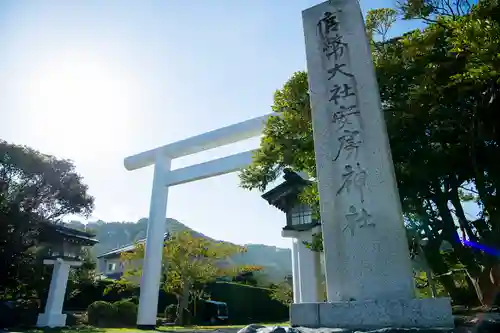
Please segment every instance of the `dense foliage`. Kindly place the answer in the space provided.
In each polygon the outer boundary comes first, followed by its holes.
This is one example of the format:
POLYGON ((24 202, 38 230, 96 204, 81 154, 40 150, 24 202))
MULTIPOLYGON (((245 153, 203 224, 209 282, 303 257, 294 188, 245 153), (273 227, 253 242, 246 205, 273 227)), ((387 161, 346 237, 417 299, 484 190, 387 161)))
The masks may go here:
POLYGON ((137 317, 138 310, 138 306, 132 302, 128 300, 121 300, 113 304, 116 310, 116 315, 117 321, 123 325, 130 327, 135 326, 137 317))
POLYGON ((177 314, 177 305, 175 304, 171 304, 166 307, 165 306, 164 317, 166 322, 168 323, 172 323, 176 320, 177 314))
MULTIPOLYGON (((165 243, 163 255, 164 264, 162 288, 168 293, 174 294, 178 299, 177 321, 183 324, 183 314, 190 302, 208 296, 204 289, 205 285, 221 277, 232 277, 247 272, 259 271, 260 267, 247 265, 241 266, 234 265, 228 260, 236 253, 244 252, 246 248, 229 243, 213 241, 206 238, 193 236, 191 232, 187 231, 173 234, 165 243)), ((126 264, 126 277, 141 274, 141 268, 135 268, 133 262, 144 257, 145 248, 144 243, 138 243, 134 251, 130 253, 123 253, 122 258, 126 264)))
MULTIPOLYGON (((227 303, 229 310, 229 323, 248 324, 248 318, 252 318, 256 322, 280 322, 287 318, 288 306, 282 304, 271 297, 272 290, 243 284, 220 281, 216 283, 210 283, 205 286, 204 291, 213 300, 227 303), (259 308, 253 305, 260 304, 259 308)), ((94 283, 79 286, 81 292, 72 294, 64 303, 64 311, 84 311, 93 303, 98 300, 111 304, 115 304, 120 301, 130 301, 138 306, 139 286, 124 280, 99 280, 94 283)), ((176 319, 178 306, 176 296, 159 290, 158 317, 165 317, 165 310, 169 306, 169 314, 167 321, 172 323, 176 319)), ((193 315, 193 320, 201 320, 195 316, 203 313, 196 313, 194 302, 190 303, 188 311, 193 315)))
POLYGON ((292 286, 287 282, 282 282, 271 287, 271 298, 285 305, 289 306, 293 301, 293 293, 292 286))
POLYGON ((93 198, 87 194, 88 188, 76 172, 72 162, 41 153, 28 147, 10 144, 0 139, 0 273, 0 293, 5 298, 40 298, 42 292, 47 289, 48 279, 48 273, 37 255, 37 244, 40 227, 40 222, 48 222, 57 223, 65 216, 71 214, 89 215, 93 208, 93 198))
MULTIPOLYGON (((492 303, 499 286, 498 260, 495 254, 500 246, 500 203, 497 190, 500 184, 500 172, 496 162, 500 154, 500 119, 497 115, 499 108, 500 58, 500 8, 497 0, 480 0, 476 6, 466 0, 401 0, 397 9, 380 9, 370 11, 366 20, 368 36, 372 38, 372 49, 404 213, 409 229, 409 243, 424 239, 423 253, 432 270, 454 301, 460 303, 480 302, 487 305, 492 303), (413 31, 400 37, 385 40, 398 12, 408 19, 418 18, 427 22, 426 29, 413 31), (439 250, 445 241, 453 246, 451 253, 444 254, 439 250), (471 216, 465 212, 475 205, 480 212, 478 216, 471 216), (465 283, 458 283, 458 271, 466 273, 465 283), (470 246, 463 239, 480 245, 482 250, 470 246)), ((263 189, 286 168, 308 172, 313 178, 316 173, 309 102, 307 76, 306 72, 296 72, 274 96, 273 111, 280 113, 281 117, 273 117, 268 121, 260 147, 251 166, 241 173, 242 187, 263 189)), ((316 188, 312 187, 303 194, 304 200, 317 206, 318 196, 316 188)), ((314 247, 320 251, 322 245, 320 240, 314 247)))
POLYGON ((111 326, 115 320, 116 316, 116 308, 111 303, 104 301, 95 301, 88 307, 87 312, 87 319, 88 323, 94 326, 99 327, 107 327, 111 326))

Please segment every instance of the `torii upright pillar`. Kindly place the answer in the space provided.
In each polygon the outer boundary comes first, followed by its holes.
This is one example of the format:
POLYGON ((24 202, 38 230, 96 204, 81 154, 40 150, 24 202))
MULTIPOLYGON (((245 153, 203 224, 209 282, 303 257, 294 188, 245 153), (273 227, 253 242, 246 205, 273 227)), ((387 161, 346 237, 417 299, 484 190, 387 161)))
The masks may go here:
POLYGON ((150 329, 156 326, 158 295, 160 285, 163 241, 166 228, 166 215, 169 187, 229 173, 245 168, 252 162, 253 150, 235 154, 230 156, 174 170, 171 170, 171 163, 174 159, 237 142, 261 135, 268 118, 277 114, 273 113, 225 127, 128 157, 124 161, 125 169, 134 170, 149 166, 154 164, 154 171, 146 241, 146 246, 140 288, 140 294, 137 327, 143 329, 150 329))

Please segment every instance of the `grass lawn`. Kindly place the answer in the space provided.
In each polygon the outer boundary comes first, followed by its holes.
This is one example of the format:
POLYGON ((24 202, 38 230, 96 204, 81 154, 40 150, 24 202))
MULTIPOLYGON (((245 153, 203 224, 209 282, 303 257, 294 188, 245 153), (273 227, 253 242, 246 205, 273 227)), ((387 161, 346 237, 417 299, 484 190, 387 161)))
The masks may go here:
MULTIPOLYGON (((212 330, 228 328, 242 328, 248 325, 248 324, 244 325, 235 325, 213 326, 189 326, 185 327, 179 326, 162 326, 157 329, 159 331, 177 331, 208 330, 212 330)), ((289 326, 289 322, 285 322, 281 323, 256 323, 257 325, 266 326, 289 326)))
MULTIPOLYGON (((18 330, 13 330, 14 332, 33 333, 117 333, 138 332, 142 331, 135 328, 98 328, 87 326, 82 327, 50 329, 44 329, 18 330)), ((208 331, 227 328, 238 329, 244 327, 248 325, 227 325, 223 326, 160 326, 155 330, 160 332, 177 331, 182 332, 197 331, 208 331)), ((289 324, 287 321, 282 323, 258 323, 258 325, 267 326, 288 326, 289 324)))

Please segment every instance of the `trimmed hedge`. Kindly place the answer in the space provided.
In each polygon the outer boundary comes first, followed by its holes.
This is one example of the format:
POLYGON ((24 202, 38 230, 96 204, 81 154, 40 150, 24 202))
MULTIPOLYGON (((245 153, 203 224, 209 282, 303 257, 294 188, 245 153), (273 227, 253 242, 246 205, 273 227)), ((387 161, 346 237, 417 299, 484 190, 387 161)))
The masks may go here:
POLYGON ((289 308, 281 303, 272 299, 270 295, 271 291, 270 289, 239 284, 229 282, 213 283, 207 287, 207 292, 211 295, 211 299, 214 300, 227 303, 230 323, 237 324, 245 324, 251 322, 280 322, 288 320, 289 316, 289 308))
MULTIPOLYGON (((116 281, 110 280, 100 280, 93 284, 82 284, 75 287, 75 292, 71 293, 69 297, 65 300, 64 307, 64 311, 85 311, 91 304, 97 300, 100 300, 113 303, 126 299, 138 305, 139 289, 138 285, 128 289, 110 289, 105 295, 104 291, 109 287, 116 283, 116 281)), ((162 290, 159 291, 158 313, 163 313, 166 306, 177 302, 175 296, 166 293, 162 290)))
POLYGON ((89 306, 87 310, 87 320, 88 324, 98 327, 130 327, 135 326, 137 315, 137 305, 127 300, 123 300, 114 303, 110 303, 105 301, 96 301, 89 306))
POLYGON ((114 303, 113 305, 116 310, 116 322, 126 326, 135 326, 136 322, 138 309, 137 305, 127 300, 123 300, 114 303))
POLYGON ((89 306, 87 310, 87 318, 88 324, 98 327, 106 327, 113 326, 115 323, 116 314, 116 310, 114 306, 110 303, 105 301, 96 301, 89 306))
MULTIPOLYGON (((289 311, 288 307, 274 300, 270 296, 270 289, 257 287, 229 282, 220 282, 208 285, 206 289, 212 300, 226 302, 228 306, 229 317, 229 321, 236 324, 252 322, 277 322, 287 320, 289 316, 289 311)), ((97 300, 100 300, 111 303, 127 300, 137 304, 139 293, 139 287, 135 287, 128 289, 111 290, 104 296, 104 290, 115 282, 111 280, 101 280, 94 284, 84 285, 78 286, 78 293, 75 293, 65 301, 64 308, 65 311, 84 311, 97 300)), ((163 317, 165 314, 165 309, 169 304, 177 304, 176 297, 161 290, 159 291, 158 314, 163 317)))
POLYGON ((169 304, 165 309, 164 314, 165 321, 168 323, 174 323, 176 319, 177 315, 177 305, 173 304, 169 304))

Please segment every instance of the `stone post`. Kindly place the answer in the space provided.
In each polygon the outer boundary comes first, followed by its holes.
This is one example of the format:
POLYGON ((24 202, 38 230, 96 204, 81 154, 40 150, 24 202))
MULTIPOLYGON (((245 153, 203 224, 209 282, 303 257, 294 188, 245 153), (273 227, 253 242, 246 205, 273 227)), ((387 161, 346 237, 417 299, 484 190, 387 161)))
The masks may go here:
POLYGON ((293 302, 296 303, 301 303, 300 280, 299 261, 299 257, 298 240, 295 238, 291 238, 292 242, 291 257, 292 255, 292 272, 293 294, 293 302))
POLYGON ((299 260, 300 282, 301 303, 319 302, 318 293, 318 282, 317 269, 316 253, 305 246, 303 242, 306 241, 311 242, 311 237, 310 232, 301 232, 298 246, 299 248, 299 260))
POLYGON ((304 304, 292 305, 292 325, 352 328, 415 327, 454 326, 449 299, 416 300, 412 272, 401 207, 375 73, 359 3, 353 0, 331 0, 303 11, 303 16, 315 152, 324 245, 328 303, 317 304, 317 308, 304 304))
POLYGON ((66 314, 62 313, 68 278, 69 272, 71 266, 80 266, 82 262, 72 261, 65 261, 61 258, 53 260, 44 260, 43 264, 50 265, 54 265, 53 269, 49 291, 45 307, 45 312, 38 315, 37 323, 37 327, 62 327, 66 326, 66 314))
POLYGON ((157 311, 159 290, 160 286, 164 237, 166 230, 166 213, 168 194, 168 188, 166 185, 166 178, 170 170, 171 165, 170 160, 157 156, 155 160, 153 181, 146 242, 145 255, 143 261, 143 267, 140 286, 140 293, 137 323, 138 328, 145 329, 154 329, 156 325, 157 311))
POLYGON ((322 270, 323 265, 321 260, 323 253, 321 252, 314 252, 314 256, 315 264, 317 285, 316 288, 318 302, 321 302, 325 300, 324 293, 325 295, 324 286, 324 278, 322 270))

